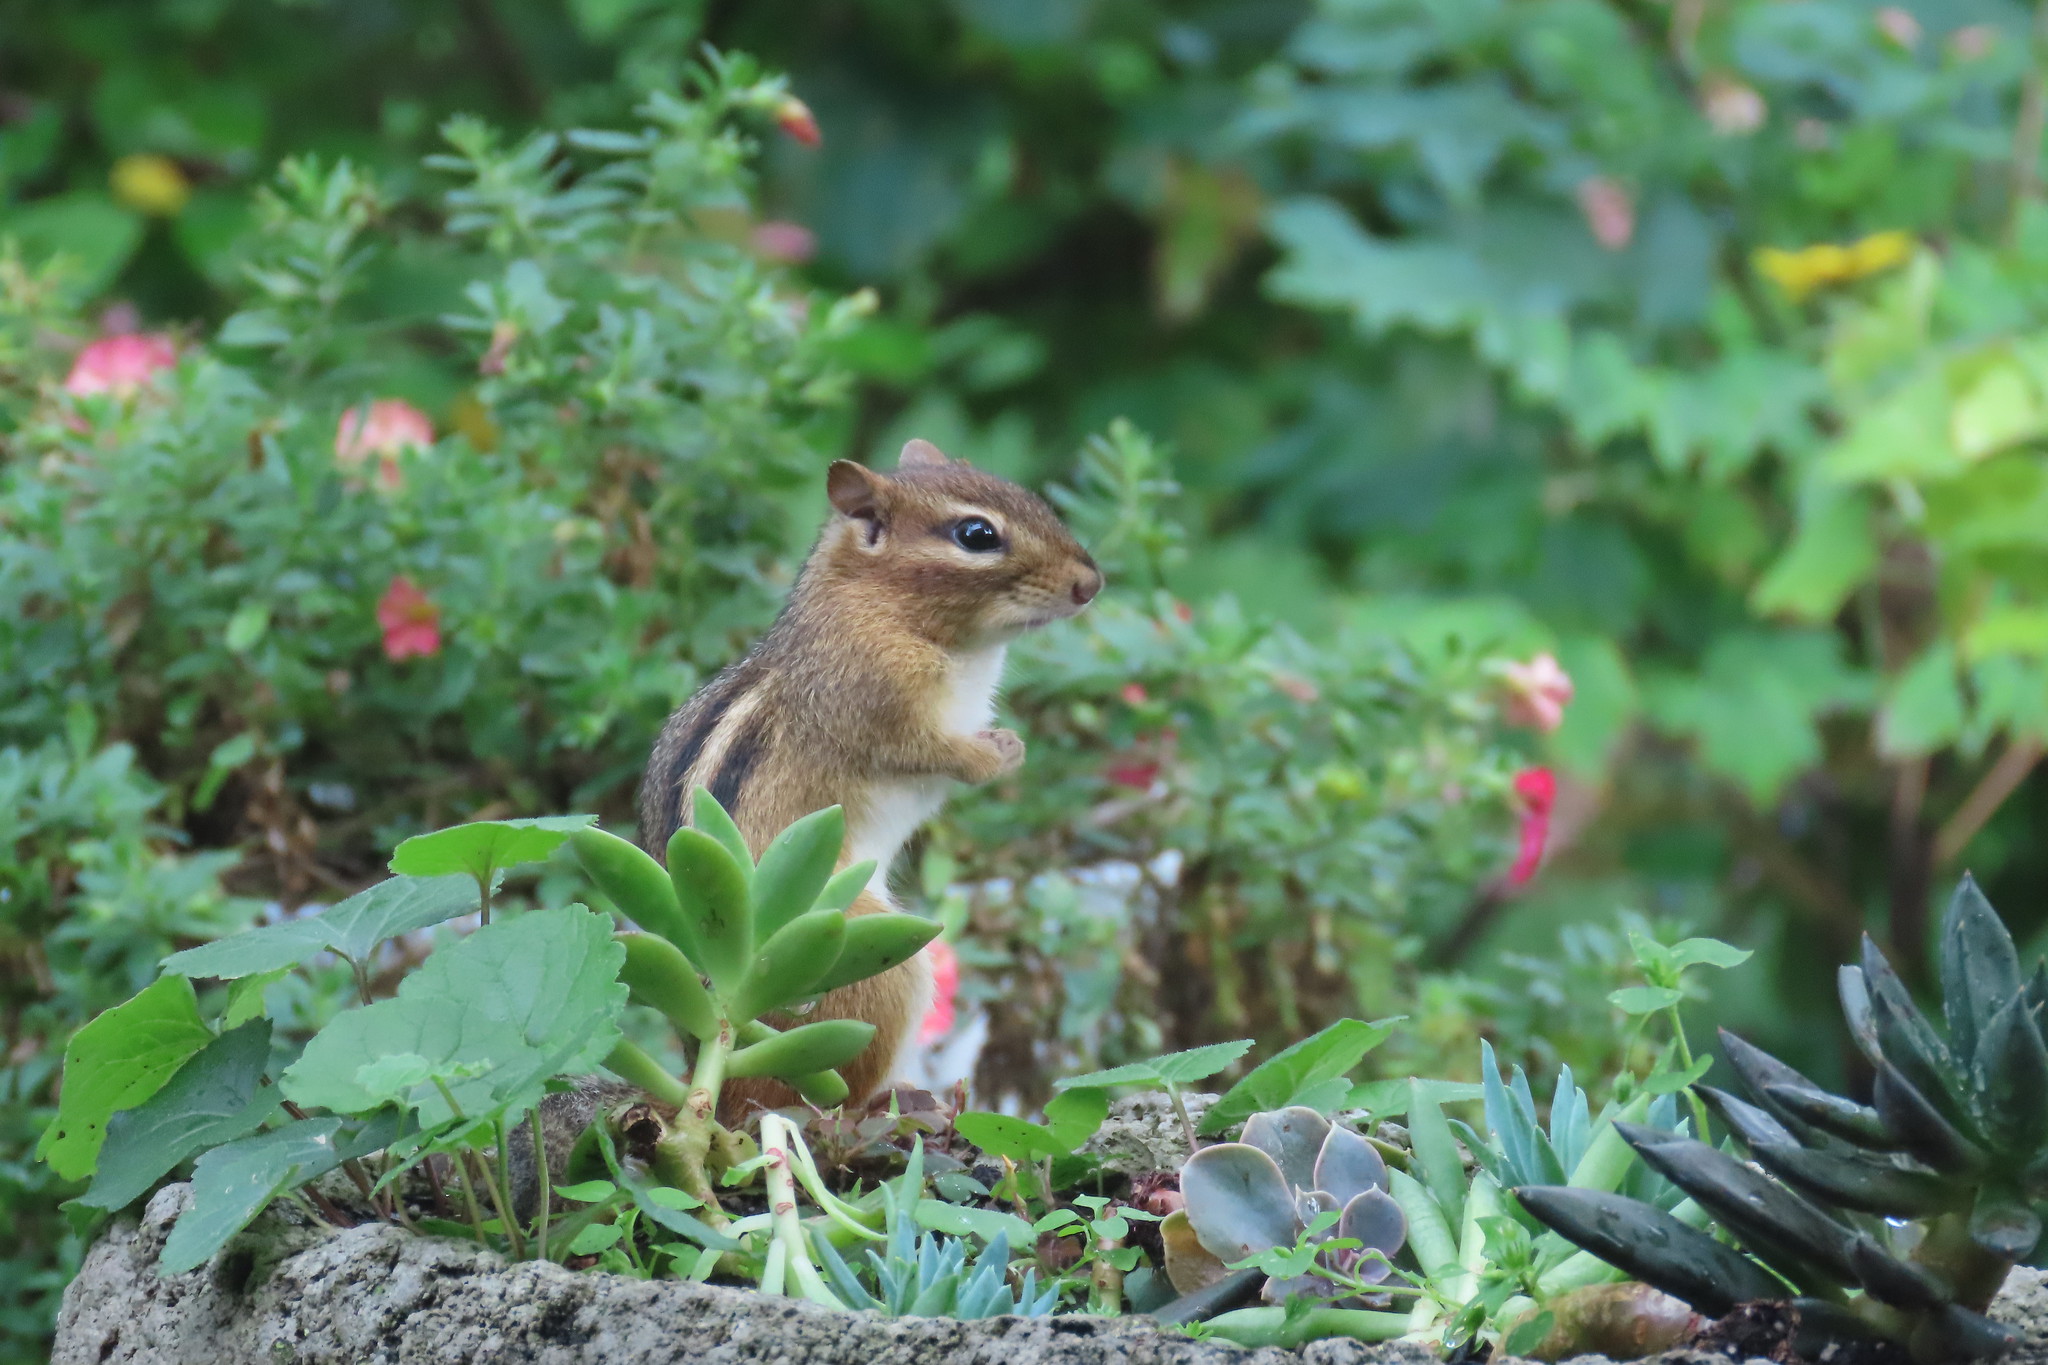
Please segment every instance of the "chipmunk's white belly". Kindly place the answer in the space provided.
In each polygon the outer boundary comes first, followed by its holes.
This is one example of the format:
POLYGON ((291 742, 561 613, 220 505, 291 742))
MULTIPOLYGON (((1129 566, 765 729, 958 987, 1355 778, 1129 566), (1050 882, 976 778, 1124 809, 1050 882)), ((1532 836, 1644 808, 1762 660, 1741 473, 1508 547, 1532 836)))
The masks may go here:
MULTIPOLYGON (((873 859, 877 865, 868 890, 891 904, 887 882, 891 865, 907 840, 945 804, 953 779, 937 775, 912 777, 877 783, 850 841, 852 862, 873 859)), ((950 734, 971 734, 990 727, 1007 648, 1001 644, 955 655, 949 687, 938 705, 940 727, 950 734)))

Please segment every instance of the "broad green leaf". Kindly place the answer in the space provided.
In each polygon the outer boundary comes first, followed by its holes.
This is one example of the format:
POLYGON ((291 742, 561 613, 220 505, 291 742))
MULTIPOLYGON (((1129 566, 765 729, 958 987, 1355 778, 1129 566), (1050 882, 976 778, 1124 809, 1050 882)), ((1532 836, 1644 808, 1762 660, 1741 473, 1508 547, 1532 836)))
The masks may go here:
POLYGON ((1074 1151, 1100 1128, 1108 1113, 1108 1099, 1105 1091, 1092 1087, 1069 1088, 1054 1096, 1044 1106, 1046 1126, 1054 1140, 1062 1145, 1063 1153, 1074 1151))
POLYGON ((256 1020, 218 1036, 190 1058, 165 1085, 141 1105, 111 1116, 92 1184, 79 1202, 111 1211, 122 1208, 146 1192, 161 1177, 198 1151, 241 1137, 265 1121, 282 1103, 282 1093, 261 1083, 270 1052, 271 1027, 267 1020, 256 1020))
POLYGON ((914 1214, 917 1225, 952 1236, 972 1236, 984 1242, 992 1242, 998 1234, 1007 1235, 1010 1247, 1030 1247, 1036 1240, 1029 1224, 1015 1215, 1004 1211, 950 1203, 925 1197, 917 1203, 914 1214))
POLYGON ((268 988, 289 974, 290 967, 282 967, 234 980, 230 987, 221 1022, 222 1029, 234 1029, 249 1020, 263 1016, 266 1012, 265 998, 268 988))
MULTIPOLYGON (((593 1070, 619 1038, 616 1020, 628 992, 616 979, 625 950, 612 939, 611 920, 576 905, 499 921, 437 951, 401 983, 396 997, 339 1015, 317 1034, 281 1081, 289 1099, 345 1113, 361 1112, 382 1102, 359 1078, 362 1067, 399 1054, 415 1054, 446 1081, 464 1115, 475 1118, 503 1109, 514 1114, 538 1102, 549 1076, 593 1070)), ((404 1101, 420 1110, 422 1124, 431 1128, 453 1117, 446 1101, 432 1083, 415 1085, 404 1101)))
POLYGON ((841 851, 845 829, 844 812, 834 805, 801 818, 782 830, 761 854, 750 885, 756 937, 763 940, 811 909, 832 877, 841 851))
POLYGON ((1657 1095, 1678 1092, 1695 1083, 1710 1070, 1714 1059, 1711 1054, 1704 1054, 1694 1060, 1692 1065, 1681 1070, 1659 1070, 1654 1072, 1642 1082, 1641 1089, 1644 1094, 1657 1095))
POLYGON ((609 1198, 617 1192, 617 1186, 609 1180, 591 1180, 572 1185, 555 1187, 555 1193, 563 1198, 576 1202, 593 1203, 609 1198))
POLYGON ((1811 491, 1803 500, 1799 526, 1786 550, 1759 579, 1749 599, 1757 612, 1815 622, 1831 620, 1846 599, 1877 568, 1878 550, 1867 500, 1863 493, 1828 484, 1811 491))
POLYGON ((568 1250, 571 1255, 592 1255, 616 1244, 622 1236, 621 1228, 613 1224, 593 1223, 582 1228, 571 1240, 568 1250))
POLYGON ((1224 1069, 1251 1047, 1253 1041, 1247 1039, 1204 1046, 1078 1076, 1058 1079, 1054 1083, 1054 1090, 1059 1091, 1080 1087, 1100 1088, 1123 1085, 1183 1086, 1208 1077, 1224 1069))
POLYGON ((261 1212, 274 1198, 335 1168, 347 1159, 379 1150, 400 1133, 398 1115, 388 1110, 366 1121, 353 1123, 333 1117, 302 1120, 213 1148, 199 1158, 192 1179, 192 1205, 179 1217, 159 1259, 158 1271, 166 1277, 201 1266, 261 1212))
POLYGON ((1648 986, 1635 986, 1618 989, 1608 995, 1610 1003, 1627 1015, 1646 1015, 1675 1005, 1683 999, 1683 992, 1672 988, 1648 986))
POLYGON ((1352 1019, 1339 1020, 1255 1067, 1204 1114, 1199 1130, 1205 1134, 1217 1133, 1257 1112, 1275 1110, 1301 1103, 1312 1090, 1322 1099, 1332 1093, 1324 1084, 1347 1075, 1367 1053, 1387 1038, 1400 1020, 1396 1017, 1369 1022, 1352 1019))
POLYGON ((1956 656, 1952 646, 1942 642, 1927 650, 1901 673, 1879 715, 1876 734, 1879 752, 1889 757, 1916 757, 1930 754, 1955 741, 1965 723, 1965 704, 1960 687, 1956 656))
POLYGON ((1035 1162, 1051 1156, 1063 1155, 1072 1150, 1047 1127, 1017 1117, 983 1112, 967 1112, 957 1116, 955 1123, 957 1131, 984 1152, 1024 1163, 1035 1162))
POLYGON ((354 962, 364 962, 381 941, 437 924, 479 908, 474 882, 462 876, 417 877, 396 875, 311 916, 245 931, 199 947, 172 954, 163 960, 164 970, 193 978, 239 978, 281 971, 309 960, 324 951, 332 951, 354 962))
POLYGON ((2048 427, 2048 412, 2022 366, 2008 357, 1983 369, 1954 401, 1950 414, 1950 437, 1958 454, 1965 460, 1977 461, 2015 444, 2037 437, 2048 427))
POLYGON ((141 1104, 165 1085, 184 1063, 215 1037, 199 1017, 193 986, 184 976, 164 976, 125 1003, 103 1012, 77 1031, 66 1046, 58 1113, 37 1146, 37 1154, 65 1179, 78 1180, 93 1174, 110 1115, 141 1104))
POLYGON ((395 851, 388 867, 396 874, 427 877, 461 874, 481 882, 495 871, 548 858, 572 833, 595 824, 595 815, 566 815, 513 820, 477 821, 406 839, 395 851))

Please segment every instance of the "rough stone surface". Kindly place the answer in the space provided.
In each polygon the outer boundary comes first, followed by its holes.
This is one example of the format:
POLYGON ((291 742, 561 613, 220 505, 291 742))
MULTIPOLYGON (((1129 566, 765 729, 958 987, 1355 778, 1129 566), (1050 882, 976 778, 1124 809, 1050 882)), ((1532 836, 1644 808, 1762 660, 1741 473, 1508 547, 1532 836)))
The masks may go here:
MULTIPOLYGON (((683 1361, 720 1365, 1369 1365, 1434 1365, 1431 1354, 1419 1346, 1325 1341, 1296 1352, 1255 1351, 1158 1330, 1145 1322, 1070 1316, 975 1323, 837 1312, 735 1289, 567 1271, 550 1264, 511 1264, 464 1242, 418 1237, 384 1224, 323 1236, 279 1206, 205 1267, 171 1278, 159 1277, 155 1264, 174 1219, 190 1202, 186 1186, 173 1184, 151 1199, 141 1218, 118 1221, 97 1242, 64 1299, 52 1365, 452 1365, 478 1360, 518 1365, 636 1365, 683 1361)), ((2030 1334, 2021 1362, 2048 1365, 2048 1286, 2039 1272, 2019 1271, 1997 1311, 2030 1334)), ((1657 1358, 1655 1365, 1728 1365, 1721 1358, 1680 1351, 1657 1358)))
MULTIPOLYGON (((1081 1149, 1100 1158, 1106 1172, 1128 1176, 1160 1171, 1177 1171, 1190 1154, 1186 1133, 1167 1096, 1160 1093, 1141 1093, 1114 1102, 1103 1124, 1081 1149)), ((1218 1097, 1211 1094, 1189 1094, 1182 1097, 1191 1122, 1198 1125, 1207 1109, 1218 1097)))

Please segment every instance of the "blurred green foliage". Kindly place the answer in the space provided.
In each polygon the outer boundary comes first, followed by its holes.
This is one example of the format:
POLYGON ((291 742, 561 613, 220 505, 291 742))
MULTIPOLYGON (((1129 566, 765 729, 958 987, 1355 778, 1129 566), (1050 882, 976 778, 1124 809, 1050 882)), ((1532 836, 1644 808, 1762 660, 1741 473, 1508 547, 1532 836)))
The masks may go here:
MULTIPOLYGON (((712 7, 615 0, 427 0, 408 6, 250 0, 127 0, 59 10, 0 0, 0 235, 16 239, 0 333, 7 543, 89 509, 60 554, 0 554, 0 739, 33 754, 81 708, 163 788, 158 819, 201 848, 252 847, 271 887, 359 876, 396 836, 475 811, 617 804, 663 709, 759 625, 817 508, 802 475, 824 451, 882 460, 912 433, 1018 477, 1061 479, 1082 439, 1122 415, 1172 450, 1173 492, 1134 447, 1093 475, 1091 539, 1118 538, 1147 590, 1027 658, 1015 694, 1046 792, 1012 793, 1058 859, 1143 858, 1199 835, 1218 866, 1256 873, 1221 942, 1139 943, 1058 878, 970 912, 1027 976, 1033 1066, 1156 1045, 1118 1000, 1134 978, 1079 969, 1087 953, 1243 953, 1246 974, 1219 987, 1262 1019, 1383 986, 1430 1040, 1508 1026, 1534 1066, 1598 1064, 1628 954, 1599 924, 1627 903, 1756 944, 1782 988, 1718 1010, 1817 1076, 1842 1066, 1807 982, 1869 927, 1924 973, 1930 883, 1967 861, 2024 938, 2041 928, 2038 753, 2048 734, 2048 462, 2048 224, 2041 207, 2042 64, 2028 8, 2010 1, 1192 0, 756 0, 712 7), (1513 901, 1467 891, 1504 860, 1498 817, 1389 830, 1373 802, 1409 809, 1390 729, 1416 709, 1498 788, 1504 756, 1481 753, 1478 658, 1550 648, 1578 695, 1539 755, 1562 771, 1557 863, 1513 901), (96 311, 236 343, 182 361, 178 422, 76 405, 125 463, 93 458, 44 397, 96 311), (713 137, 672 104, 703 41, 756 55, 815 110, 822 145, 774 133, 783 87, 761 83, 713 137), (332 460, 344 410, 401 396, 446 434, 384 496, 332 460), (1212 839, 1171 803, 1077 828, 1042 823, 1056 793, 1090 810, 1146 789, 1104 774, 1105 748, 1124 778, 1237 798, 1260 762, 1289 754, 1235 826, 1212 839), (431 669, 378 656, 376 605, 396 573, 426 585, 447 645, 431 669), (1257 842, 1305 816, 1352 841, 1281 866, 1257 842), (1270 687, 1275 669, 1356 707, 1359 731, 1270 687), (860 302, 807 306, 760 263, 806 257, 809 282, 860 302), (1268 944, 1259 916, 1302 886, 1318 904, 1268 944), (747 134, 766 140, 758 185, 734 176, 747 134), (1383 892, 1444 858, 1411 903, 1383 892), (644 233, 626 203, 684 214, 644 233), (612 129, 579 145, 530 133, 612 129)), ((1016 875, 1024 848, 991 843, 992 803, 959 809, 926 860, 927 885, 1016 875)))

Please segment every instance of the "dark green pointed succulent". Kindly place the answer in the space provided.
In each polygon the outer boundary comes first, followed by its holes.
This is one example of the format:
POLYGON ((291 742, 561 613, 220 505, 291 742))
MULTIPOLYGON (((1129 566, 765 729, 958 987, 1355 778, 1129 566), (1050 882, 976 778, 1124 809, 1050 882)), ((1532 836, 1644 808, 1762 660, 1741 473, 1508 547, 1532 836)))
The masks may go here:
POLYGON ((2010 933, 1967 875, 1945 911, 1940 942, 1941 1027, 1924 1016, 1882 953, 1865 937, 1860 965, 1840 969, 1840 995, 1853 1038, 1876 1072, 1870 1106, 1828 1093, 1789 1066, 1724 1031, 1724 1054, 1749 1097, 1701 1086, 1712 1109, 1752 1160, 1665 1132, 1617 1125, 1644 1163, 1682 1189, 1747 1256, 1638 1201, 1557 1187, 1526 1187, 1516 1191, 1530 1213, 1581 1247, 1707 1313, 1722 1314, 1746 1299, 1793 1299, 1809 1337, 1878 1336, 1902 1343, 1921 1362, 1995 1355, 2015 1344, 2014 1335, 1982 1315, 2013 1265, 2032 1251, 2043 1229, 2032 1202, 2048 1196, 2048 1051, 2040 1018, 2048 998, 2048 962, 2024 975, 2010 933))

